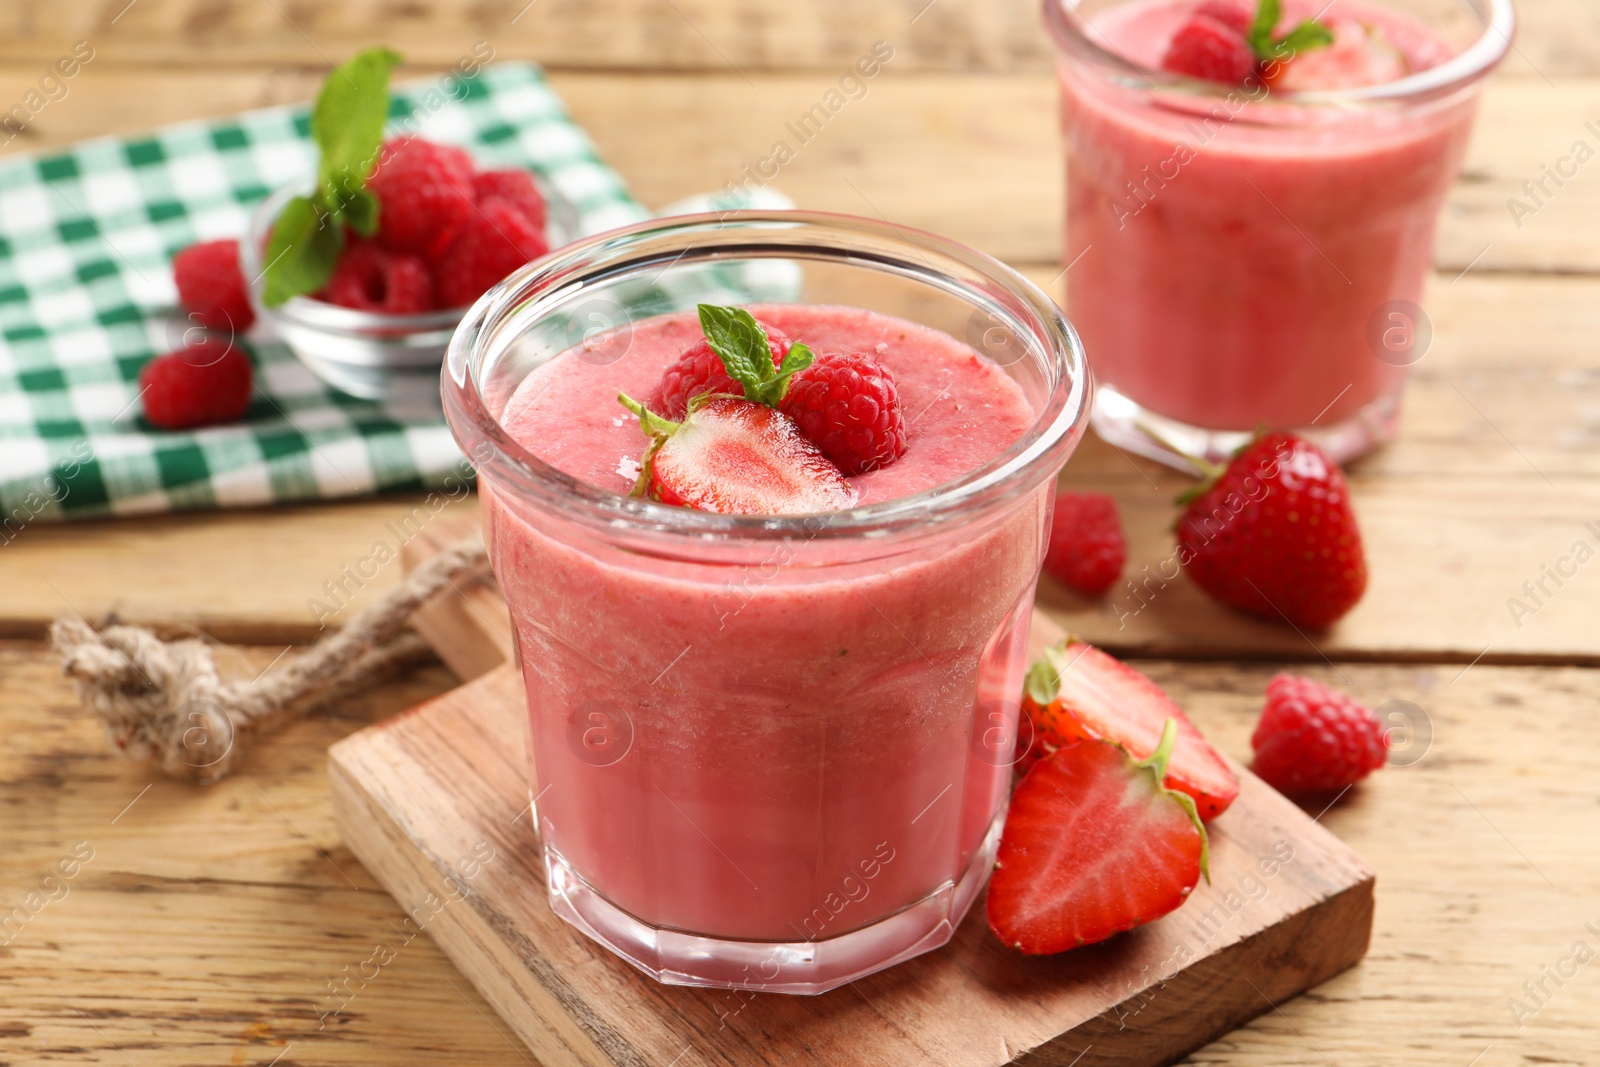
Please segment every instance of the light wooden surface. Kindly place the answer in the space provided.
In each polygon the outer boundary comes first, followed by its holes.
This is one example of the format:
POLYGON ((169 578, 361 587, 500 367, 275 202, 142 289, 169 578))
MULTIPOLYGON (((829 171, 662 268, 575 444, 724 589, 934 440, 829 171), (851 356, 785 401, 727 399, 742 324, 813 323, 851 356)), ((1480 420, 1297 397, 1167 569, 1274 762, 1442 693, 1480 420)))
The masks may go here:
MULTIPOLYGON (((1600 952, 1600 807, 1590 755, 1599 744, 1600 564, 1586 565, 1516 627, 1506 602, 1600 523, 1600 356, 1600 186, 1587 168, 1519 230, 1505 200, 1569 151, 1600 112, 1600 10, 1589 0, 1525 0, 1516 53, 1488 87, 1467 168, 1443 216, 1429 301, 1436 343, 1417 369, 1401 441, 1351 472, 1375 576, 1367 601, 1335 631, 1308 640, 1227 614, 1178 581, 1120 630, 1112 611, 1046 589, 1045 607, 1076 630, 1137 654, 1228 753, 1243 760, 1265 680, 1285 661, 1373 702, 1414 701, 1432 725, 1432 746, 1418 763, 1385 771, 1321 817, 1379 872, 1374 950, 1361 966, 1194 1054, 1193 1063, 1587 1064, 1600 1040, 1600 963, 1551 979, 1580 940, 1600 952)), ((402 912, 337 840, 329 805, 323 755, 332 740, 454 684, 442 669, 425 672, 265 743, 237 778, 207 789, 164 782, 110 755, 39 639, 50 617, 72 609, 208 630, 243 646, 223 656, 234 671, 254 673, 316 629, 305 602, 415 502, 395 498, 321 507, 28 529, 0 553, 0 763, 0 906, 20 904, 81 840, 95 856, 0 949, 0 1063, 524 1063, 506 1030, 430 941, 413 940, 342 1014, 318 1029, 329 982, 367 958, 402 912)), ((886 215, 970 241, 1057 287, 1061 189, 1049 59, 1031 1, 773 4, 751 0, 424 0, 336 4, 183 0, 0 0, 0 103, 16 102, 74 39, 92 40, 97 57, 7 152, 308 97, 328 63, 360 45, 389 39, 411 53, 417 73, 443 68, 483 38, 503 57, 545 59, 558 89, 642 199, 654 204, 723 185, 878 38, 893 42, 897 58, 773 183, 805 206, 886 215)), ((1116 492, 1131 530, 1134 572, 1165 557, 1175 476, 1088 441, 1065 480, 1116 492)), ((711 1046, 684 1053, 680 1066, 720 1060, 711 1046)), ((392 563, 362 595, 399 577, 392 563)))

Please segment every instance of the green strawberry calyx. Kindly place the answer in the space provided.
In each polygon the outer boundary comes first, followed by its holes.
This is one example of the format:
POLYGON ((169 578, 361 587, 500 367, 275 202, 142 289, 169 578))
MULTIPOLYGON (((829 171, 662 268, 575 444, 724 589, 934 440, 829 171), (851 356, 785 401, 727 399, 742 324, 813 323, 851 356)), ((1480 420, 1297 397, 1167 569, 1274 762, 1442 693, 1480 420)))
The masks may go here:
POLYGON ((1178 731, 1177 720, 1168 717, 1164 724, 1160 740, 1156 748, 1148 757, 1133 764, 1135 770, 1145 770, 1152 774, 1157 791, 1179 803, 1189 817, 1201 840, 1200 868, 1209 885, 1209 841, 1207 831, 1199 815, 1193 798, 1186 793, 1168 788, 1165 784, 1168 764, 1177 741, 1178 731))

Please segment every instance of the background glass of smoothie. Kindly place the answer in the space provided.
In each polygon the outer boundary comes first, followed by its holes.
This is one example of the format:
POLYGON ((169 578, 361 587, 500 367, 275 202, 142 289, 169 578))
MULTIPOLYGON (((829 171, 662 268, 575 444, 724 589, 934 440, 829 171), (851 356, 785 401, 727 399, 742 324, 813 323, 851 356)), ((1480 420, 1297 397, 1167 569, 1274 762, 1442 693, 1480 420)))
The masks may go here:
POLYGON ((1090 354, 1098 388, 1092 425, 1111 442, 1188 470, 1178 451, 1221 459, 1260 426, 1300 431, 1343 462, 1394 436, 1407 369, 1425 352, 1431 330, 1418 305, 1431 261, 1435 223, 1465 151, 1481 81, 1509 49, 1514 16, 1507 0, 1284 0, 1285 26, 1313 16, 1359 22, 1391 55, 1400 79, 1359 88, 1268 88, 1257 77, 1241 88, 1195 81, 1159 69, 1170 37, 1198 6, 1198 0, 1045 0, 1045 17, 1057 44, 1066 162, 1067 309, 1090 354))
POLYGON ((450 348, 442 387, 455 437, 478 466, 490 557, 511 608, 531 720, 535 804, 553 910, 596 940, 665 983, 817 993, 945 943, 987 878, 1008 798, 1027 632, 1057 473, 1086 426, 1091 384, 1078 340, 1051 300, 1006 266, 953 242, 869 220, 816 214, 736 212, 662 220, 580 241, 514 275, 471 310, 450 348), (627 496, 645 440, 616 393, 648 397, 663 368, 699 337, 695 303, 746 304, 761 320, 818 351, 869 350, 896 375, 908 427, 908 452, 891 466, 851 478, 861 502, 849 511, 794 517, 717 515, 627 496), (801 281, 786 303, 741 301, 726 284, 765 273, 801 281), (1007 332, 1000 356, 983 357, 961 341, 976 320, 1007 332))

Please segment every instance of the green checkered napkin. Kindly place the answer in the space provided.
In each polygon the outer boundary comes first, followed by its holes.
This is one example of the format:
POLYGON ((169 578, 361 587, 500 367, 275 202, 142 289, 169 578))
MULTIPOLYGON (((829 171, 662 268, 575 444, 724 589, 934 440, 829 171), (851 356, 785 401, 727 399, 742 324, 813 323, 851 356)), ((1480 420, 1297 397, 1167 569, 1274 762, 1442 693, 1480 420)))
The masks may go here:
MULTIPOLYGON (((244 423, 189 432, 159 432, 144 422, 137 399, 139 370, 151 356, 180 346, 188 322, 178 312, 169 261, 175 252, 198 240, 243 236, 252 206, 280 185, 311 173, 315 161, 306 106, 261 110, 223 121, 178 124, 137 139, 109 138, 85 142, 64 153, 0 161, 0 545, 33 521, 345 497, 385 490, 435 488, 467 471, 437 408, 360 401, 331 390, 278 342, 253 343, 258 390, 244 423)), ((581 232, 592 233, 647 217, 533 65, 497 64, 466 80, 399 86, 392 94, 392 116, 432 139, 468 146, 482 165, 531 167, 576 208, 581 232)))

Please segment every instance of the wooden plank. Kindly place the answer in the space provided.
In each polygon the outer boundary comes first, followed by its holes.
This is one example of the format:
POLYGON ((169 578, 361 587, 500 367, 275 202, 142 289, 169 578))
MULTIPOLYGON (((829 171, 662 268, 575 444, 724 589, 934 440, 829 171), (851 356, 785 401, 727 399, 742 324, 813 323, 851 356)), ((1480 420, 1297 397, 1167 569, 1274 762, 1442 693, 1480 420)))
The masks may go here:
MULTIPOLYGON (((1058 260, 1061 240, 1062 171, 1054 84, 1049 73, 970 75, 908 73, 891 65, 817 135, 803 145, 786 127, 829 89, 831 80, 816 74, 756 74, 748 83, 737 74, 637 75, 565 73, 552 78, 577 118, 646 204, 664 205, 689 195, 718 191, 773 154, 775 142, 786 141, 795 155, 771 183, 806 208, 876 215, 954 237, 1011 262, 1044 264, 1058 260)), ((1600 230, 1600 183, 1580 177, 1556 189, 1534 215, 1514 219, 1506 203, 1563 158, 1581 138, 1600 151, 1600 137, 1584 128, 1600 111, 1600 78, 1553 87, 1536 78, 1499 77, 1485 96, 1464 179, 1451 192, 1440 227, 1435 263, 1451 279, 1462 271, 1600 271, 1600 244, 1586 238, 1600 230)), ((71 85, 68 97, 44 109, 8 150, 52 148, 104 132, 132 132, 179 119, 226 115, 248 107, 308 99, 321 76, 315 70, 134 70, 90 65, 71 85)), ((35 69, 0 67, 0 100, 19 98, 38 81, 35 69)))
MULTIPOLYGON (((1284 627, 1246 619, 1212 603, 1184 580, 1146 585, 1145 566, 1158 576, 1171 553, 1172 499, 1187 482, 1163 467, 1124 456, 1090 436, 1066 469, 1066 483, 1115 493, 1132 543, 1127 574, 1142 591, 1120 587, 1102 603, 1085 603, 1044 582, 1040 599, 1060 623, 1110 647, 1146 655, 1262 655, 1301 660, 1435 657, 1465 662, 1484 652, 1491 661, 1600 660, 1600 635, 1589 567, 1557 586, 1543 575, 1583 540, 1600 547, 1586 523, 1600 521, 1600 453, 1589 446, 1600 381, 1591 370, 1591 337, 1600 336, 1600 281, 1570 278, 1538 280, 1470 274, 1453 284, 1440 278, 1430 296, 1437 340, 1417 368, 1400 441, 1351 471, 1371 564, 1372 584, 1363 604, 1333 631, 1306 638, 1284 627), (1542 581, 1536 604, 1522 584, 1542 581), (1513 614, 1512 599, 1537 610, 1513 614)), ((332 624, 398 579, 400 564, 386 563, 359 589, 343 575, 382 544, 393 553, 405 544, 394 532, 419 501, 404 497, 348 504, 29 527, 0 549, 0 633, 41 635, 51 618, 74 608, 93 618, 111 610, 132 621, 201 626, 226 639, 247 641, 310 640, 319 633, 313 598, 332 605, 323 583, 342 582, 354 594, 332 624)), ((439 513, 473 525, 478 504, 470 499, 439 513)), ((1050 282, 1053 269, 1030 269, 1040 282, 1050 282)))
POLYGON ((1174 916, 1101 948, 1039 961, 1006 950, 972 917, 948 947, 817 998, 659 986, 556 918, 543 897, 543 861, 523 812, 530 789, 522 758, 526 727, 520 675, 508 666, 336 744, 330 752, 332 800, 342 839, 401 903, 420 900, 487 841, 495 858, 472 882, 471 906, 443 910, 429 933, 544 1064, 663 1063, 691 1044, 720 1038, 727 1063, 747 1064, 999 1065, 1020 1062, 1163 1065, 1355 963, 1366 951, 1371 925, 1373 876, 1353 851, 1248 772, 1234 807, 1212 824, 1212 876, 1174 916), (1230 907, 1226 893, 1270 881, 1271 893, 1254 906, 1230 907))
MULTIPOLYGON (((333 1064, 445 1062, 468 1065, 522 1063, 502 1023, 429 937, 414 937, 320 1030, 318 1013, 340 1007, 327 988, 400 934, 406 914, 339 841, 328 800, 325 749, 340 736, 457 684, 438 668, 264 740, 238 776, 204 787, 151 778, 147 769, 114 756, 42 644, 0 642, 0 910, 15 907, 79 840, 92 843, 95 858, 0 951, 0 1061, 31 1064, 67 1061, 119 1067, 146 1063, 333 1064)), ((1433 741, 1421 761, 1380 772, 1319 819, 1365 857, 1380 876, 1372 949, 1362 965, 1201 1050, 1187 1062, 1238 1067, 1405 1062, 1416 1067, 1463 1067, 1492 1042, 1483 1062, 1588 1062, 1600 1041, 1600 986, 1585 968, 1518 1030, 1506 1004, 1585 939, 1600 892, 1600 805, 1594 804, 1589 757, 1600 739, 1592 709, 1600 691, 1600 671, 1476 666, 1452 686, 1458 667, 1346 664, 1307 670, 1375 705, 1394 698, 1412 701, 1426 713, 1433 741)), ((1222 751, 1242 760, 1271 665, 1146 662, 1140 665, 1173 693, 1222 751)), ((280 650, 224 652, 225 671, 255 673, 280 650)), ((715 1063, 730 1034, 684 1053, 678 1067, 715 1063)))
MULTIPOLYGON (((76 38, 90 39, 107 62, 172 67, 290 64, 320 67, 374 41, 375 33, 416 61, 452 64, 477 41, 487 40, 500 54, 526 56, 559 68, 727 71, 733 63, 747 71, 839 67, 878 39, 893 41, 907 68, 950 70, 1045 69, 1051 52, 1034 0, 900 0, 870 5, 837 0, 779 5, 727 0, 517 0, 409 0, 405 3, 362 0, 341 4, 253 3, 242 0, 142 0, 124 12, 125 0, 51 0, 48 19, 39 17, 33 4, 12 0, 0 55, 5 61, 48 63, 76 38)), ((1543 0, 1521 6, 1514 69, 1543 72, 1551 78, 1600 73, 1600 58, 1585 43, 1600 35, 1600 17, 1585 0, 1543 0)))

